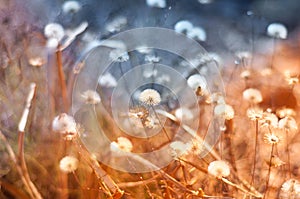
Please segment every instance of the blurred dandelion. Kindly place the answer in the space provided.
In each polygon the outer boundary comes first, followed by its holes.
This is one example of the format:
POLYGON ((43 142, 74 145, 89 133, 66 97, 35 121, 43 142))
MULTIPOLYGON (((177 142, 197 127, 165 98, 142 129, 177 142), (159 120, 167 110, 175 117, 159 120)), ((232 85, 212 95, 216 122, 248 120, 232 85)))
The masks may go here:
POLYGON ((79 163, 78 159, 72 156, 66 156, 64 157, 60 160, 59 165, 60 170, 66 173, 71 173, 75 171, 78 167, 78 163, 79 163))

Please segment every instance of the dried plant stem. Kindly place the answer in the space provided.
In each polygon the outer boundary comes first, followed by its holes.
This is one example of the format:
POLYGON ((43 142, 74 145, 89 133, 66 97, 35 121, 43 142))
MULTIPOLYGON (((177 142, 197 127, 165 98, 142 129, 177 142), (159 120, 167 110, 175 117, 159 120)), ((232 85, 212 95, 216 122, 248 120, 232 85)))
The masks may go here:
POLYGON ((6 138, 0 130, 0 139, 3 141, 6 148, 11 159, 15 165, 18 172, 24 185, 26 190, 32 199, 33 197, 34 199, 34 195, 27 180, 25 179, 22 168, 21 167, 18 163, 18 161, 14 152, 12 148, 8 142, 6 138))
POLYGON ((275 144, 272 144, 271 153, 269 163, 268 173, 266 183, 266 189, 264 197, 265 198, 267 194, 269 183, 271 171, 272 161, 273 157, 273 153, 275 144))
POLYGON ((19 133, 18 138, 18 157, 19 163, 23 172, 24 177, 27 182, 32 193, 34 198, 39 199, 43 198, 42 197, 38 190, 33 183, 30 178, 26 164, 24 156, 24 145, 25 129, 28 119, 29 112, 31 107, 31 103, 35 95, 36 85, 35 83, 31 83, 30 86, 30 90, 28 94, 24 110, 19 123, 18 128, 19 133))
POLYGON ((6 182, 0 180, 0 182, 1 190, 5 190, 10 193, 10 194, 16 198, 29 199, 30 199, 29 196, 22 192, 21 190, 14 186, 6 182))
POLYGON ((158 120, 160 127, 163 131, 167 138, 170 143, 171 141, 171 139, 164 127, 161 122, 157 114, 155 109, 154 108, 152 104, 151 107, 151 108, 153 111, 157 120, 158 120))
MULTIPOLYGON (((256 192, 252 192, 247 190, 241 186, 234 183, 223 177, 224 178, 220 178, 220 180, 229 185, 234 187, 248 195, 253 196, 258 198, 262 198, 263 196, 259 193, 255 191, 256 192)), ((209 174, 207 170, 207 169, 201 167, 189 161, 183 159, 179 159, 182 161, 194 167, 200 171, 206 174, 209 174)))
POLYGON ((286 149, 287 157, 288 161, 287 159, 288 174, 289 178, 291 178, 291 172, 290 159, 289 144, 289 133, 287 129, 285 130, 286 136, 286 149))
POLYGON ((253 162, 252 175, 250 183, 251 187, 252 185, 255 186, 255 182, 254 181, 255 177, 256 163, 258 142, 258 121, 256 118, 255 123, 255 140, 254 155, 253 162))
POLYGON ((111 197, 113 197, 115 199, 121 198, 124 193, 118 186, 111 178, 107 173, 106 171, 102 169, 98 162, 95 158, 91 157, 90 153, 85 148, 78 140, 74 140, 74 143, 78 151, 81 156, 90 166, 94 171, 98 179, 101 180, 101 183, 104 189, 103 191, 108 195, 111 197))
POLYGON ((58 50, 56 52, 56 61, 58 69, 58 74, 62 95, 63 103, 63 107, 65 112, 68 112, 69 107, 68 106, 67 88, 66 83, 65 75, 63 70, 62 57, 62 52, 63 51, 59 50, 60 46, 58 46, 58 50))
POLYGON ((161 176, 158 174, 155 175, 150 178, 151 179, 142 180, 134 182, 126 182, 118 183, 117 185, 121 188, 125 188, 134 187, 147 184, 154 182, 154 183, 158 181, 156 179, 161 176))

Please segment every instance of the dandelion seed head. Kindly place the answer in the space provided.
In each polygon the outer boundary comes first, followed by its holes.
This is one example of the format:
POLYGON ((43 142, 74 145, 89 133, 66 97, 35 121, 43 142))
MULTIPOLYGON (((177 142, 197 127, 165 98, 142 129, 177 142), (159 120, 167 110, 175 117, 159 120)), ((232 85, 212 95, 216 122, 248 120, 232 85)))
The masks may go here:
POLYGON ((125 27, 127 24, 127 18, 122 16, 120 16, 116 18, 112 21, 106 25, 106 30, 109 32, 113 33, 121 31, 121 29, 125 27))
POLYGON ((249 88, 243 91, 243 96, 244 100, 245 100, 253 104, 257 104, 263 101, 262 95, 260 91, 257 89, 251 88, 249 88))
POLYGON ((175 24, 174 29, 176 32, 181 33, 186 33, 190 32, 193 28, 193 24, 190 21, 186 20, 183 20, 179 21, 175 24))
POLYGON ((88 90, 84 92, 81 96, 83 100, 84 100, 86 104, 92 104, 94 105, 100 103, 101 99, 99 95, 96 91, 90 90, 88 90))
POLYGON ((281 140, 282 138, 280 136, 273 133, 268 133, 264 134, 264 135, 263 139, 266 144, 274 145, 278 144, 281 140))
POLYGON ((220 104, 216 105, 214 109, 214 113, 215 115, 223 118, 227 120, 230 120, 234 118, 234 110, 231 105, 225 104, 220 104))
POLYGON ((294 179, 289 179, 283 183, 281 187, 280 198, 287 199, 295 198, 299 198, 300 196, 300 184, 298 180, 294 179))
POLYGON ((153 63, 157 63, 161 61, 161 58, 157 56, 151 55, 146 55, 145 58, 145 62, 153 63))
POLYGON ((117 85, 117 80, 109 73, 107 73, 101 76, 100 77, 98 81, 99 84, 104 87, 116 87, 117 85))
POLYGON ((282 39, 286 39, 288 34, 287 28, 282 24, 278 23, 272 23, 268 25, 267 30, 267 34, 271 37, 282 39))
POLYGON ((292 117, 296 116, 296 114, 295 110, 291 109, 292 108, 288 108, 282 107, 284 108, 280 108, 276 110, 276 115, 280 118, 288 117, 288 116, 292 117))
POLYGON ((201 89, 205 89, 206 91, 207 85, 206 79, 201 75, 197 74, 190 76, 187 81, 188 86, 194 90, 197 90, 199 86, 201 89))
POLYGON ((59 167, 62 172, 69 173, 74 172, 78 167, 78 163, 79 163, 78 159, 72 156, 66 156, 60 160, 59 167))
POLYGON ((56 132, 58 132, 65 135, 67 139, 71 139, 75 137, 77 134, 77 126, 75 121, 73 117, 66 114, 67 113, 62 113, 54 118, 52 124, 52 130, 56 132))
POLYGON ((281 129, 289 130, 290 131, 294 131, 298 129, 297 123, 295 119, 292 117, 289 116, 285 117, 280 120, 279 119, 278 126, 281 129))
POLYGON ((173 141, 170 145, 171 151, 171 155, 174 157, 180 157, 186 154, 187 154, 187 153, 190 149, 191 148, 191 144, 189 143, 185 143, 181 141, 173 141))
POLYGON ((255 120, 259 120, 262 119, 263 115, 263 110, 261 108, 257 107, 251 107, 253 108, 248 108, 247 110, 247 114, 248 118, 255 121, 255 120))
POLYGON ((58 43, 61 41, 65 34, 64 28, 60 24, 56 23, 50 23, 46 25, 44 29, 44 34, 48 39, 52 38, 50 39, 56 39, 58 43))
POLYGON ((267 126, 265 127, 270 127, 277 128, 278 126, 278 117, 274 114, 267 111, 263 113, 263 116, 259 121, 262 127, 267 126))
POLYGON ((240 77, 244 79, 249 79, 251 75, 251 71, 249 70, 245 70, 241 72, 240 77))
POLYGON ((160 93, 153 89, 146 89, 142 91, 139 96, 139 101, 144 104, 151 106, 153 106, 157 105, 161 102, 161 98, 160 93))
POLYGON ((215 178, 220 178, 229 176, 230 174, 230 168, 228 164, 225 161, 219 160, 215 161, 214 161, 209 164, 208 169, 208 173, 211 175, 217 177, 215 178))
POLYGON ((110 147, 111 151, 116 152, 122 152, 120 151, 127 152, 131 152, 133 148, 133 146, 131 142, 128 138, 124 137, 118 137, 116 143, 115 141, 111 142, 110 147))
POLYGON ((146 0, 147 5, 150 7, 165 8, 166 6, 166 0, 146 0))
POLYGON ((70 0, 72 1, 65 1, 62 6, 62 11, 65 13, 77 13, 81 8, 81 6, 79 2, 78 1, 74 1, 70 0))
POLYGON ((266 160, 267 164, 270 166, 275 167, 279 167, 287 163, 285 163, 285 162, 281 160, 278 156, 274 155, 272 156, 272 160, 270 164, 269 160, 266 160))
POLYGON ((187 32, 187 36, 190 38, 200 41, 206 41, 207 37, 206 32, 203 28, 199 27, 194 27, 189 31, 187 32))

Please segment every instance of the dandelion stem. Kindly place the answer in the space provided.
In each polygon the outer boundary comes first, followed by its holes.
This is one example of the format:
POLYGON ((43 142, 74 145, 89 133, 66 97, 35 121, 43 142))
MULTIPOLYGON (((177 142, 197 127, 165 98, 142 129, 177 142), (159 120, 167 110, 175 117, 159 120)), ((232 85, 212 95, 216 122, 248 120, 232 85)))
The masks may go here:
POLYGON ((252 175, 250 185, 253 185, 254 187, 255 183, 254 181, 255 177, 256 163, 257 154, 258 140, 258 121, 256 118, 255 123, 255 142, 254 153, 253 166, 252 171, 252 175))
POLYGON ((56 59, 58 70, 58 75, 61 89, 64 108, 64 111, 67 112, 68 112, 68 104, 67 89, 65 75, 63 70, 62 57, 62 51, 60 50, 60 46, 58 46, 58 50, 56 52, 56 59))
POLYGON ((287 129, 285 130, 286 134, 286 150, 288 162, 287 160, 288 173, 290 179, 291 177, 291 172, 290 159, 289 144, 289 134, 287 133, 289 133, 287 129))
POLYGON ((264 197, 265 198, 267 194, 269 183, 271 171, 272 161, 273 157, 273 153, 275 144, 272 144, 271 152, 269 164, 268 174, 266 184, 266 189, 264 197))
POLYGON ((155 116, 157 119, 159 123, 160 127, 163 131, 167 138, 170 143, 171 139, 168 134, 161 122, 157 114, 155 109, 154 109, 153 105, 151 105, 151 109, 152 109, 155 115, 155 116))

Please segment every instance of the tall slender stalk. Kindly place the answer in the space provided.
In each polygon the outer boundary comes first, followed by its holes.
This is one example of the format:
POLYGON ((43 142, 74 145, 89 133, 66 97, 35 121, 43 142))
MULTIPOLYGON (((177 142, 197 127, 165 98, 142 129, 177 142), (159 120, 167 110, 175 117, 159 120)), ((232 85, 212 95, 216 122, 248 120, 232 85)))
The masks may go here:
POLYGON ((256 163, 257 159, 256 161, 257 155, 258 139, 258 121, 256 118, 255 123, 255 140, 254 155, 253 162, 252 175, 251 179, 250 184, 251 185, 255 186, 255 182, 254 181, 255 177, 256 163))
POLYGON ((270 157, 269 164, 268 173, 266 183, 266 190, 264 195, 264 199, 266 197, 268 189, 270 177, 272 164, 273 154, 275 144, 273 143, 272 145, 270 157))

